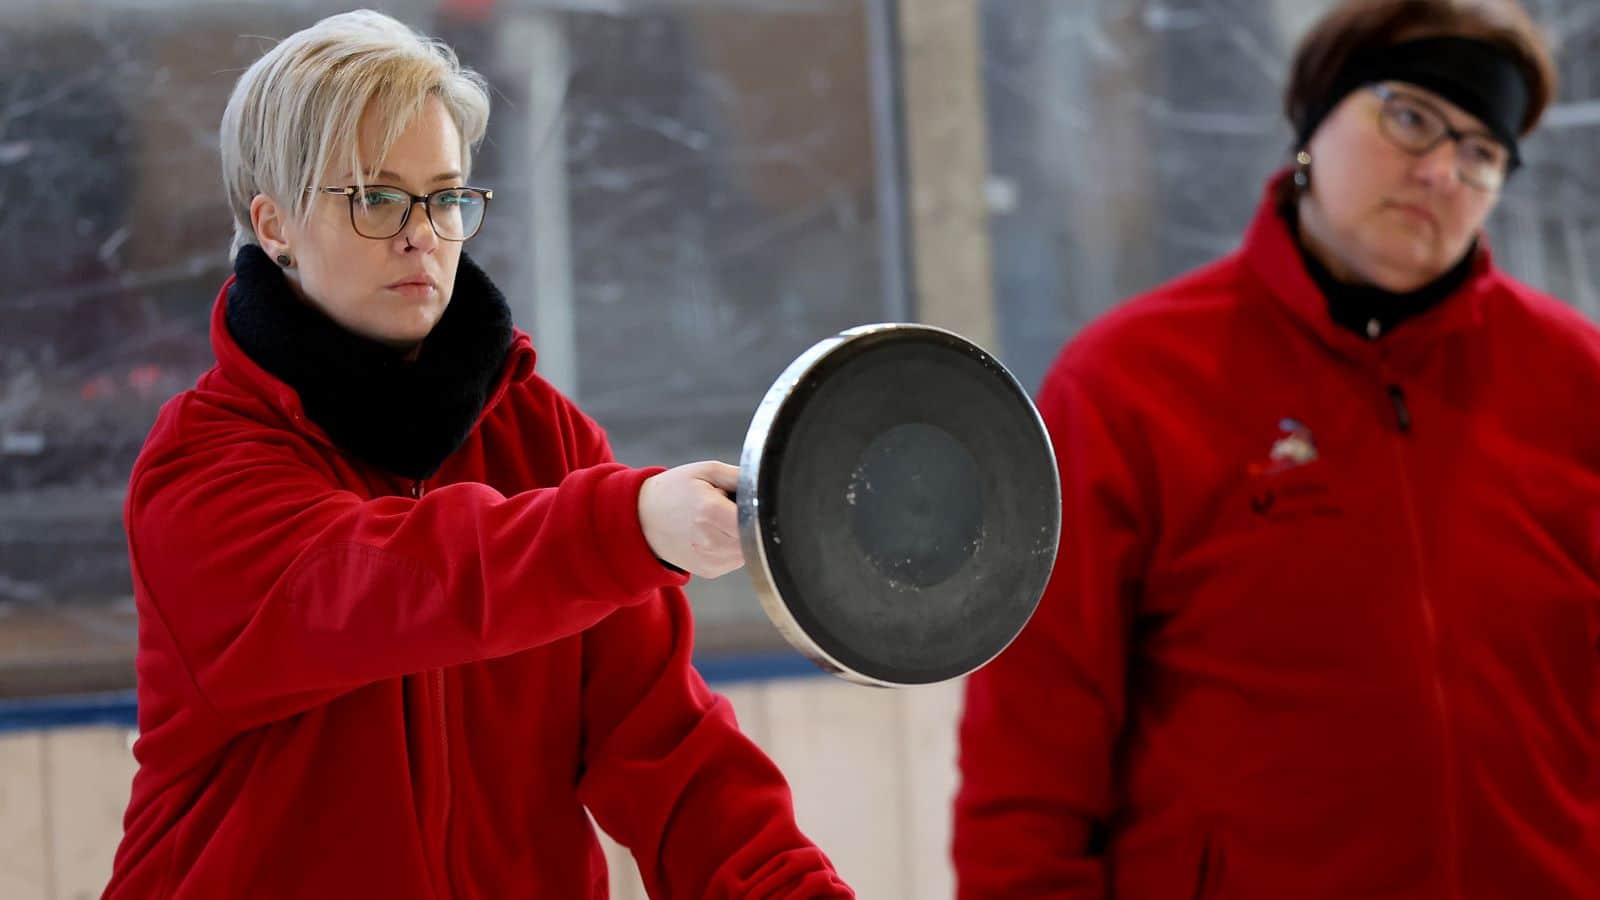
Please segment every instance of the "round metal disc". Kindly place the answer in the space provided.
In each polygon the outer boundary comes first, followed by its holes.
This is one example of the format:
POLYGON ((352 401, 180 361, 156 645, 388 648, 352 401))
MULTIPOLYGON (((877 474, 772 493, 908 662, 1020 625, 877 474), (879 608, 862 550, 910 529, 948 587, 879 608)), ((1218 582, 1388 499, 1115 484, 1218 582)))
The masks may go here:
POLYGON ((854 329, 815 345, 776 381, 752 423, 741 462, 740 521, 748 565, 768 614, 792 643, 824 667, 854 681, 882 685, 926 684, 964 675, 992 659, 1014 638, 1033 613, 1055 562, 1060 523, 1060 497, 1053 451, 1036 409, 1008 371, 980 348, 949 332, 921 325, 876 325, 854 329))

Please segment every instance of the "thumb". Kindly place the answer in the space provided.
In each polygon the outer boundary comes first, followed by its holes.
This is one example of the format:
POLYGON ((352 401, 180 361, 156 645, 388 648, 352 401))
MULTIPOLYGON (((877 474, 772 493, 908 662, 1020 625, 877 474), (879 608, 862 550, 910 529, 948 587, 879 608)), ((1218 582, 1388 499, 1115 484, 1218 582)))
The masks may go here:
POLYGON ((737 491, 740 472, 738 467, 719 462, 707 462, 699 473, 700 477, 722 491, 732 494, 737 491))

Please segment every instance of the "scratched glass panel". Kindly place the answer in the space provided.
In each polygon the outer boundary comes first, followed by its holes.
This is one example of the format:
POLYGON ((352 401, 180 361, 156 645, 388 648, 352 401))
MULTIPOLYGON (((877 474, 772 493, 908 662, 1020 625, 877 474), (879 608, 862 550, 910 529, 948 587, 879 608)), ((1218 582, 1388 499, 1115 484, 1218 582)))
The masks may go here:
MULTIPOLYGON (((1035 386, 1063 341, 1113 303, 1232 250, 1251 216, 1268 173, 1287 162, 1291 134, 1281 115, 1281 92, 1290 54, 1301 33, 1332 4, 1326 0, 1087 0, 984 0, 982 7, 996 298, 1004 355, 1025 383, 1035 386)), ((1525 146, 1526 166, 1513 180, 1489 228, 1498 260, 1509 272, 1566 299, 1591 316, 1600 316, 1600 279, 1591 260, 1600 259, 1600 181, 1592 171, 1600 146, 1600 6, 1590 0, 1524 0, 1557 46, 1562 89, 1541 130, 1525 146)))
MULTIPOLYGON (((445 39, 492 82, 495 110, 473 179, 497 190, 490 223, 471 249, 511 297, 518 324, 533 333, 543 370, 607 428, 619 456, 629 463, 669 465, 712 456, 735 461, 750 414, 780 369, 811 342, 850 325, 903 315, 888 280, 874 159, 885 149, 875 130, 870 83, 869 0, 617 3, 416 0, 382 4, 391 13, 445 39)), ((128 471, 161 402, 193 381, 212 361, 205 328, 213 294, 226 275, 229 226, 217 175, 216 126, 232 80, 269 42, 349 4, 329 2, 224 3, 218 0, 21 0, 0 6, 0 694, 127 681, 133 631, 120 507, 128 471), (101 664, 105 672, 75 681, 62 675, 64 659, 82 674, 101 664)), ((736 575, 697 593, 703 644, 774 643, 746 582, 736 575)))

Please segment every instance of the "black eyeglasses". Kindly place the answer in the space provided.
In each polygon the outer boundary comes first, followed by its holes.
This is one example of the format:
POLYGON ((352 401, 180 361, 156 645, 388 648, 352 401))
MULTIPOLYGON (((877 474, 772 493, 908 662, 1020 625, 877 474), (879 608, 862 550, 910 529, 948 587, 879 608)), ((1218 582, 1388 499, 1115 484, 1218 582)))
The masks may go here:
POLYGON ((320 193, 346 196, 348 201, 352 226, 358 234, 369 239, 386 240, 398 235, 406 226, 413 207, 419 203, 423 205, 432 228, 439 238, 451 241, 466 241, 481 229, 492 190, 468 187, 443 188, 424 195, 415 195, 401 188, 385 185, 352 186, 322 187, 320 193))
POLYGON ((1395 90, 1383 84, 1374 84, 1370 89, 1383 101, 1378 120, 1380 132, 1397 147, 1415 156, 1424 156, 1446 140, 1454 141, 1457 172, 1463 183, 1484 191, 1498 191, 1516 164, 1510 150, 1492 135, 1481 131, 1463 132, 1452 127, 1442 111, 1423 98, 1395 90))

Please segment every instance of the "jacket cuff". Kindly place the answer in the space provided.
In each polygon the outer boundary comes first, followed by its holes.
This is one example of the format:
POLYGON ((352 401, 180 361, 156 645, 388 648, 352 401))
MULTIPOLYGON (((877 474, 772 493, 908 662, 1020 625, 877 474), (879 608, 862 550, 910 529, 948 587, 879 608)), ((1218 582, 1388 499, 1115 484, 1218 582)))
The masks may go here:
POLYGON ((644 480, 665 470, 660 467, 634 469, 617 466, 616 470, 605 475, 596 486, 594 500, 594 516, 595 534, 603 563, 603 574, 622 595, 631 598, 639 598, 652 591, 668 587, 682 587, 691 579, 687 573, 670 566, 655 556, 644 537, 638 511, 639 492, 644 480))

